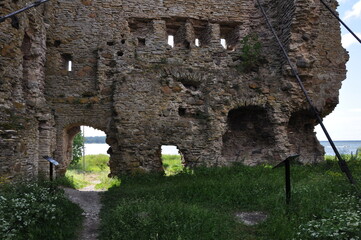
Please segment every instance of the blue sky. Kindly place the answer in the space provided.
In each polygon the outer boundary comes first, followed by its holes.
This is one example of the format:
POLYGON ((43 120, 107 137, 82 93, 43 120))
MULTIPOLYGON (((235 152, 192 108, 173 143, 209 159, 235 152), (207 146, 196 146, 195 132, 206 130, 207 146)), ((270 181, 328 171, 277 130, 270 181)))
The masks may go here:
MULTIPOLYGON (((343 45, 349 53, 350 59, 347 65, 348 72, 346 80, 343 82, 340 94, 339 104, 333 112, 324 119, 324 123, 330 134, 333 140, 361 140, 361 44, 359 43, 342 27, 342 39, 343 45)), ((338 11, 340 16, 351 29, 361 38, 361 0, 339 0, 339 4, 338 11)), ((85 127, 85 136, 105 136, 104 132, 85 127)), ((318 125, 316 128, 317 136, 319 140, 327 140, 321 129, 318 125)))
MULTIPOLYGON (((349 53, 350 59, 347 65, 347 78, 343 82, 340 92, 339 104, 333 112, 324 119, 324 123, 330 134, 333 140, 361 140, 361 58, 361 45, 354 37, 350 35, 346 29, 342 27, 342 41, 343 45, 349 53)), ((361 39, 361 0, 339 0, 339 4, 338 11, 341 18, 361 39)), ((326 138, 319 126, 316 129, 318 140, 326 140, 326 138)))

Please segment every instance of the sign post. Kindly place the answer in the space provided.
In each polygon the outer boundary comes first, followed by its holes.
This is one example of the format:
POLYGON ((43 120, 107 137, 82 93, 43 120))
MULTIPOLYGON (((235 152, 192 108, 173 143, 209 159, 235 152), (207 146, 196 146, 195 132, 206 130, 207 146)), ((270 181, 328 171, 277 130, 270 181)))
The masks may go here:
POLYGON ((50 181, 53 181, 54 170, 53 165, 57 166, 58 165, 60 164, 55 160, 52 158, 48 156, 43 156, 44 160, 45 159, 49 162, 50 170, 50 176, 49 174, 50 181))
POLYGON ((301 155, 293 155, 291 156, 290 156, 280 163, 273 168, 273 169, 281 167, 284 165, 285 165, 285 182, 286 200, 286 204, 288 204, 290 203, 291 195, 291 180, 290 163, 291 161, 296 159, 301 155))

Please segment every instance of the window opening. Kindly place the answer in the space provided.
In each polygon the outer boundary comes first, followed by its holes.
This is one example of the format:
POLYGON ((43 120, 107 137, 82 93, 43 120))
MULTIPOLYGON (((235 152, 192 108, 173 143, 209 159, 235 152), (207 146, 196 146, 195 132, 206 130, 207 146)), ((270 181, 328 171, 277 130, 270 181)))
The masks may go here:
POLYGON ((196 38, 195 41, 195 46, 200 47, 200 42, 198 38, 196 38))
POLYGON ((73 59, 71 54, 69 54, 65 53, 67 54, 62 54, 62 57, 65 65, 65 69, 69 72, 72 71, 73 67, 73 59))
POLYGON ((222 46, 223 46, 224 49, 227 49, 227 46, 226 39, 223 39, 223 37, 220 41, 222 46))
POLYGON ((183 159, 177 146, 173 145, 163 145, 161 146, 162 162, 163 167, 166 176, 170 176, 175 175, 183 171, 184 166, 183 165, 183 159))
POLYGON ((145 46, 146 44, 146 39, 144 38, 138 38, 138 45, 141 46, 145 46))
POLYGON ((70 59, 67 64, 67 69, 68 71, 72 71, 72 62, 70 59))
POLYGON ((174 36, 172 35, 168 35, 168 43, 173 49, 174 45, 174 36))

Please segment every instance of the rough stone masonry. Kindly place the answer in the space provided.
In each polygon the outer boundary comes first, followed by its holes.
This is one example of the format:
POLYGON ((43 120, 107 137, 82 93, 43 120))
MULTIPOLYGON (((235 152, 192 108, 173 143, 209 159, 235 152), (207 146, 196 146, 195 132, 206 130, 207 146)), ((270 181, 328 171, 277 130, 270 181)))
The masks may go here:
MULTIPOLYGON (((169 0, 52 0, 0 24, 0 178, 26 177, 31 178, 48 173, 48 164, 41 156, 50 155, 61 163, 56 170, 58 175, 64 174, 71 160, 72 141, 82 125, 90 126, 105 132, 109 146, 111 175, 142 171, 162 171, 161 145, 176 145, 182 154, 185 166, 220 166, 238 162, 249 165, 277 162, 292 154, 299 153, 304 164, 322 160, 324 151, 315 136, 314 127, 317 123, 254 0, 199 0, 195 1, 169 0), (169 35, 173 37, 174 47, 168 44, 169 35)), ((337 106, 339 90, 346 73, 345 64, 349 56, 341 45, 339 24, 317 0, 263 0, 263 4, 301 77, 311 97, 323 117, 328 114, 337 106)), ((5 15, 25 6, 30 1, 20 0, 0 0, 0 15, 5 15)), ((331 6, 336 9, 337 1, 329 0, 331 6)))

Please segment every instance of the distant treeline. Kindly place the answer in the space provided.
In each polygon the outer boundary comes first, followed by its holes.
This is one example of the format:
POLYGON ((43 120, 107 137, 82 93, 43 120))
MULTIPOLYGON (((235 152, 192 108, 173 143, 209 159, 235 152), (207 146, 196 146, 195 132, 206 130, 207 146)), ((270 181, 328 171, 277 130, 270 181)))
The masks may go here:
POLYGON ((103 144, 107 142, 105 141, 106 137, 104 136, 95 136, 91 137, 85 137, 85 143, 87 144, 92 143, 96 143, 103 144))

